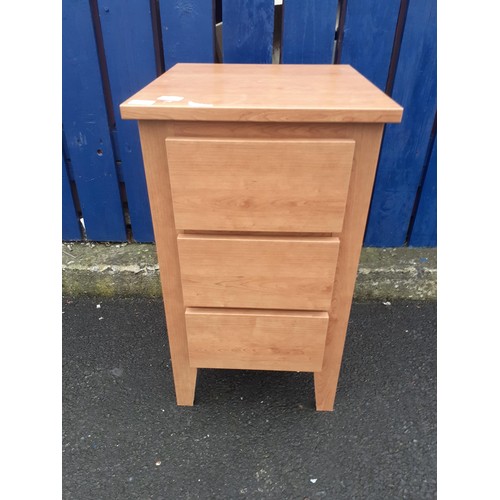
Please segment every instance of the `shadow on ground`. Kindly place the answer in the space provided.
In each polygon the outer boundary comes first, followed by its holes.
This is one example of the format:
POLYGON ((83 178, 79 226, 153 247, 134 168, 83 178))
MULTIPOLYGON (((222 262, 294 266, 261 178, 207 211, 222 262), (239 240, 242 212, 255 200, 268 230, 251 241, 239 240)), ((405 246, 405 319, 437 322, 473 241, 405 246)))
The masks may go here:
POLYGON ((119 299, 63 298, 63 497, 69 499, 328 499, 427 499, 436 497, 436 303, 416 302, 386 304, 354 303, 334 413, 315 413, 312 374, 218 370, 200 370, 194 408, 176 407, 162 302, 158 299, 119 299))

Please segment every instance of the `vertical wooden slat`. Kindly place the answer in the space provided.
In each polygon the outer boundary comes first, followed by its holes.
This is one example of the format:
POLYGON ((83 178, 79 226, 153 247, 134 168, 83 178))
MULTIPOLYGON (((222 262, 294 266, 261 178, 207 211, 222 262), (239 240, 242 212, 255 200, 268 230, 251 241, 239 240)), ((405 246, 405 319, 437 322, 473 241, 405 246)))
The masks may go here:
POLYGON ((65 162, 63 157, 62 162, 62 238, 64 241, 81 240, 81 235, 76 212, 71 192, 71 188, 65 162))
POLYGON ((400 4, 400 0, 348 0, 347 6, 342 45, 341 62, 345 64, 350 64, 381 89, 385 89, 391 57, 400 4))
POLYGON ((397 125, 387 124, 385 132, 367 230, 365 237, 365 246, 402 246, 405 242, 417 191, 421 179, 427 152, 427 147, 436 110, 436 0, 420 0, 409 5, 399 60, 394 83, 393 98, 405 108, 402 123, 397 125))
POLYGON ((212 0, 160 0, 160 9, 162 25, 162 32, 165 61, 165 66, 167 70, 178 62, 207 63, 214 62, 215 41, 214 36, 215 25, 214 18, 214 5, 212 0))
POLYGON ((333 49, 337 8, 337 0, 286 0, 283 6, 283 29, 281 55, 283 63, 309 64, 331 64, 333 59, 333 49))
POLYGON ((133 239, 139 242, 152 242, 154 238, 137 123, 121 119, 118 107, 120 103, 141 89, 156 77, 156 67, 150 4, 147 0, 138 1, 130 0, 99 0, 99 11, 115 120, 117 151, 118 158, 121 162, 121 170, 126 189, 133 239))
POLYGON ((222 4, 223 30, 223 63, 271 63, 273 50, 274 6, 274 0, 223 0, 222 4))
POLYGON ((410 237, 409 243, 411 246, 428 247, 434 247, 437 243, 437 201, 436 197, 437 193, 437 136, 434 141, 430 158, 423 184, 420 198, 416 212, 413 226, 410 237))
POLYGON ((77 186, 88 238, 97 241, 126 241, 125 226, 107 119, 89 2, 85 0, 64 0, 62 6, 63 21, 62 32, 62 47, 63 69, 62 73, 63 123, 76 184, 77 186))

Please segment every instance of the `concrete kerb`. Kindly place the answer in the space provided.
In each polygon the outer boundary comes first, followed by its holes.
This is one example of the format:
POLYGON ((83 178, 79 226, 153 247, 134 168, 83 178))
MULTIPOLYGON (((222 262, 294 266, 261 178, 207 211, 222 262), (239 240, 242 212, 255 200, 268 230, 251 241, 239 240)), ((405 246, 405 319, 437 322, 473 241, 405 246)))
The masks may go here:
MULTIPOLYGON (((85 295, 90 296, 134 296, 161 297, 161 290, 155 244, 144 244, 64 243, 62 247, 62 290, 64 295, 69 296, 85 295)), ((437 257, 435 248, 407 248, 363 248, 359 267, 354 299, 359 301, 368 300, 436 300, 437 286, 437 257)))

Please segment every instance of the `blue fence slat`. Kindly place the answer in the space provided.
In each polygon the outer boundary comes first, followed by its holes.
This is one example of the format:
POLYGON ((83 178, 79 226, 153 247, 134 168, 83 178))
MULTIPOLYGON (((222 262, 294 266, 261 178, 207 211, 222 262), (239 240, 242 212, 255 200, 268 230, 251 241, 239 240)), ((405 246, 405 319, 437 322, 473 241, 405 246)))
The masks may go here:
POLYGON ((175 64, 179 62, 206 63, 214 63, 215 34, 214 7, 212 0, 160 0, 160 13, 162 25, 162 31, 165 66, 167 70, 175 64))
POLYGON ((342 63, 351 65, 382 90, 384 90, 387 80, 400 4, 400 0, 348 0, 347 5, 341 56, 342 63))
MULTIPOLYGON (((71 159, 71 170, 63 170, 63 238, 68 239, 81 238, 67 176, 71 175, 76 184, 89 239, 100 241, 126 241, 126 236, 115 159, 121 160, 120 179, 125 182, 134 239, 142 242, 153 241, 153 236, 136 122, 120 120, 118 104, 156 77, 155 46, 150 8, 154 4, 149 0, 63 0, 63 124, 67 138, 66 157, 71 159), (91 12, 95 5, 99 10, 111 95, 111 100, 116 126, 110 132, 91 12)), ((435 205, 435 151, 432 152, 410 235, 408 231, 428 149, 427 144, 436 110, 436 13, 435 0, 422 0, 409 3, 392 94, 405 108, 402 124, 386 126, 365 240, 367 246, 397 246, 405 244, 407 236, 412 246, 435 245, 435 205)), ((401 0, 348 0, 344 25, 341 61, 352 65, 383 90, 386 85, 401 0)), ((164 55, 167 69, 177 62, 212 62, 214 58, 214 0, 158 0, 162 29, 164 55)), ((282 63, 331 63, 336 11, 339 0, 284 0, 283 12, 282 63)), ((272 63, 274 20, 274 0, 217 0, 222 4, 223 34, 223 59, 225 63, 272 63)))
POLYGON ((274 0, 223 0, 222 5, 223 31, 223 63, 271 63, 273 50, 274 10, 274 0))
POLYGON ((286 0, 283 5, 283 17, 281 59, 283 63, 302 64, 332 64, 337 6, 337 0, 286 0))
POLYGON ((401 124, 390 124, 386 126, 365 240, 366 246, 400 246, 405 243, 417 191, 421 178, 436 109, 436 0, 421 0, 417 2, 410 2, 406 22, 394 84, 393 98, 405 108, 401 124))
POLYGON ((421 194, 414 221, 409 243, 412 246, 418 246, 433 247, 437 245, 437 137, 434 142, 427 170, 423 184, 421 194))
POLYGON ((89 239, 100 241, 124 241, 126 237, 118 185, 110 140, 93 28, 89 2, 78 0, 63 0, 63 123, 66 135, 66 154, 71 157, 73 177, 78 187, 80 203, 89 239))
POLYGON ((133 121, 120 119, 119 104, 141 89, 156 77, 155 57, 150 6, 150 1, 122 0, 99 0, 99 11, 103 40, 116 124, 116 137, 117 155, 121 163, 121 173, 126 189, 133 239, 139 242, 152 242, 154 238, 137 123, 133 121))
POLYGON ((64 0, 62 4, 63 23, 62 28, 62 52, 63 68, 62 75, 63 123, 67 141, 67 148, 70 156, 88 238, 97 241, 126 241, 125 227, 105 107, 90 8, 88 0, 64 0))
POLYGON ((77 240, 81 240, 81 235, 71 192, 70 184, 66 166, 64 159, 62 159, 62 238, 64 241, 77 240))

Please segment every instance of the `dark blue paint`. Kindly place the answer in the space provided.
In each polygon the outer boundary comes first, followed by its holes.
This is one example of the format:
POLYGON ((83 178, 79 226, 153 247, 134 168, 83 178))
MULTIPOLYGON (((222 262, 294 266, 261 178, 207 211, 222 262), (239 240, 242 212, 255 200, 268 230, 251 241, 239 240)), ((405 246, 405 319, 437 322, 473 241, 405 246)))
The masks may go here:
POLYGON ((115 143, 117 147, 116 156, 121 162, 121 175, 125 184, 133 238, 136 242, 153 242, 154 238, 137 123, 133 121, 120 119, 119 104, 148 84, 156 77, 156 68, 150 6, 149 1, 138 2, 134 0, 99 0, 99 10, 103 39, 116 124, 115 143))
POLYGON ((167 70, 178 62, 209 63, 214 63, 214 31, 215 27, 213 2, 209 0, 159 0, 160 8, 165 65, 167 70))
POLYGON ((434 142, 419 201, 411 234, 409 243, 411 246, 426 247, 435 247, 437 244, 437 137, 434 142))
MULTIPOLYGON (((135 241, 152 241, 153 237, 136 123, 120 120, 118 104, 155 78, 156 68, 149 1, 98 0, 116 129, 111 130, 115 151, 112 150, 91 15, 88 0, 63 0, 63 119, 67 140, 65 158, 72 160, 63 173, 63 235, 65 239, 81 239, 67 175, 75 180, 90 240, 125 241, 125 230, 114 159, 120 160, 119 178, 125 182, 134 237, 135 241)), ((431 0, 410 3, 394 84, 393 97, 405 107, 403 124, 386 126, 365 244, 379 246, 398 246, 405 243, 418 189, 428 152, 428 143, 436 107, 435 35, 436 9, 431 0)), ((351 64, 380 88, 385 89, 394 40, 400 1, 348 0, 347 5, 341 62, 351 64)), ((160 0, 165 60, 168 67, 179 61, 213 61, 214 2, 198 0, 160 0)), ((222 0, 224 62, 268 63, 272 61, 274 0, 222 0)), ((334 12, 338 2, 284 0, 282 58, 284 62, 330 62, 333 38, 334 12)), ((409 243, 415 245, 435 245, 435 155, 433 151, 422 188, 409 243)))
POLYGON ((72 196, 68 174, 65 162, 63 157, 62 162, 62 241, 81 240, 81 235, 72 196))
POLYGON ((401 124, 390 124, 386 126, 377 175, 365 239, 365 246, 401 246, 405 243, 417 191, 421 179, 427 152, 428 143, 436 110, 436 0, 421 0, 417 2, 410 2, 394 85, 393 98, 405 108, 401 124))
POLYGON ((400 4, 400 0, 348 0, 344 28, 341 58, 342 63, 351 65, 382 90, 385 89, 391 57, 400 4))
POLYGON ((223 63, 271 63, 273 51, 274 11, 274 0, 223 0, 222 5, 223 31, 223 63))
POLYGON ((337 6, 337 0, 286 0, 283 6, 283 29, 282 34, 281 57, 283 63, 302 64, 330 64, 333 60, 333 51, 337 6))
POLYGON ((85 0, 64 0, 62 4, 63 23, 62 28, 62 53, 63 69, 62 74, 63 124, 75 179, 88 238, 97 241, 126 241, 125 227, 117 179, 108 126, 100 73, 89 3, 85 0))

